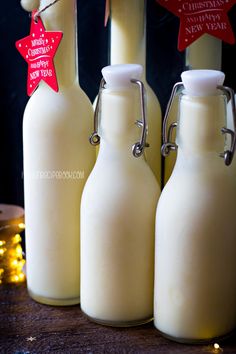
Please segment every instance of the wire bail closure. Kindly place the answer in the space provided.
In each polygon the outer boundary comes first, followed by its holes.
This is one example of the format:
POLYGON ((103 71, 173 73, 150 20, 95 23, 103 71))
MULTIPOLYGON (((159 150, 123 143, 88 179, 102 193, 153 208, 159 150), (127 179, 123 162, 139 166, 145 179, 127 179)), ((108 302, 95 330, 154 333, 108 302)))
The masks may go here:
POLYGON ((220 157, 224 158, 225 165, 228 166, 231 164, 234 156, 236 144, 236 114, 235 97, 234 90, 228 87, 224 86, 217 86, 217 88, 223 92, 226 96, 227 98, 227 102, 231 101, 231 108, 232 112, 233 122, 234 131, 224 126, 221 130, 222 134, 230 134, 231 140, 231 145, 229 150, 227 150, 220 154, 220 157))
MULTIPOLYGON (((178 150, 178 145, 172 141, 172 136, 173 130, 178 126, 177 122, 172 123, 168 128, 168 121, 170 110, 171 110, 174 97, 177 95, 181 88, 185 88, 182 82, 177 82, 173 87, 170 98, 168 102, 163 122, 163 128, 162 132, 163 136, 163 144, 161 148, 161 152, 164 157, 167 157, 172 150, 178 150)), ((224 126, 221 130, 222 134, 229 134, 231 138, 231 144, 230 148, 219 154, 220 157, 224 158, 224 162, 226 166, 230 165, 233 159, 236 146, 236 109, 234 92, 231 88, 224 86, 217 86, 217 89, 221 90, 227 98, 227 102, 231 101, 231 107, 233 119, 234 127, 234 131, 224 126)))
MULTIPOLYGON (((141 134, 140 141, 136 142, 132 147, 132 152, 134 157, 138 158, 139 157, 143 154, 145 147, 149 146, 146 142, 147 133, 148 131, 148 127, 145 108, 145 88, 143 82, 139 80, 135 79, 131 79, 130 82, 136 85, 138 85, 139 89, 140 98, 141 112, 141 120, 137 120, 136 122, 137 126, 142 128, 141 134)), ((98 96, 94 115, 94 131, 91 135, 89 139, 91 145, 95 146, 100 144, 100 137, 98 134, 98 127, 100 108, 101 95, 106 83, 103 77, 100 83, 98 96)))
POLYGON ((98 124, 100 109, 100 103, 102 90, 105 88, 105 80, 102 78, 100 83, 98 95, 97 101, 95 109, 94 118, 94 131, 89 138, 89 141, 91 145, 95 146, 100 144, 100 137, 98 134, 98 124))
POLYGON ((137 158, 141 156, 143 154, 145 147, 146 147, 150 146, 146 143, 147 131, 148 133, 148 127, 145 109, 145 88, 143 82, 139 80, 135 79, 131 79, 131 82, 139 86, 140 99, 141 109, 141 113, 142 117, 141 121, 137 119, 136 123, 138 126, 142 128, 140 141, 136 143, 132 146, 132 150, 133 156, 137 158))
POLYGON ((162 134, 163 144, 161 148, 161 152, 164 157, 168 156, 171 150, 177 150, 178 148, 177 144, 176 143, 171 141, 172 139, 172 135, 173 129, 177 127, 177 122, 172 123, 168 129, 168 121, 170 110, 171 110, 174 97, 177 95, 177 91, 182 87, 183 87, 183 83, 181 82, 177 82, 173 87, 170 98, 168 102, 163 122, 163 127, 162 134))

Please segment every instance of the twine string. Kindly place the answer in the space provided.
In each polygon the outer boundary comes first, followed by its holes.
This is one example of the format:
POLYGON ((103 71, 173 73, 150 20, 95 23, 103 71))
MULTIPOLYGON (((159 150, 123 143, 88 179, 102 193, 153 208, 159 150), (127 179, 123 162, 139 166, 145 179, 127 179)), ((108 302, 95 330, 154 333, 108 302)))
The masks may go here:
POLYGON ((37 22, 38 20, 38 18, 41 14, 42 13, 52 6, 54 5, 59 1, 61 0, 55 0, 53 1, 49 4, 40 10, 35 13, 34 16, 34 21, 37 22))

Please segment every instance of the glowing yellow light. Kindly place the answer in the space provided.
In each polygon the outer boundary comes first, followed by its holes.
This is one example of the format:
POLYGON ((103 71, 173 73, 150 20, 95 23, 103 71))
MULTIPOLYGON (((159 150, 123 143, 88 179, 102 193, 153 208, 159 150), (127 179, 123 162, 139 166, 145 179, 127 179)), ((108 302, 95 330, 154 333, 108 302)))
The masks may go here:
POLYGON ((21 258, 22 256, 22 247, 18 244, 15 249, 15 251, 16 257, 21 258))
POLYGON ((0 256, 4 255, 5 251, 6 253, 6 248, 1 248, 0 251, 0 256))
POLYGON ((12 279, 14 282, 18 282, 19 280, 19 276, 18 275, 14 275, 12 278, 12 279))
POLYGON ((18 264, 17 260, 14 260, 12 263, 12 267, 16 267, 18 264))
POLYGON ((25 224, 23 223, 19 223, 18 226, 20 229, 25 229, 25 224))
POLYGON ((25 275, 22 273, 20 273, 19 276, 19 280, 22 281, 25 279, 25 275))
POLYGON ((223 352, 223 350, 218 343, 214 343, 212 351, 214 353, 218 353, 218 354, 223 352))
POLYGON ((20 234, 16 234, 13 238, 13 243, 17 243, 21 242, 21 238, 20 234))
MULTIPOLYGON (((23 256, 22 248, 20 244, 21 240, 21 237, 19 233, 11 235, 13 236, 6 235, 6 239, 3 234, 0 243, 0 284, 7 283, 17 283, 25 281, 25 275, 22 270, 25 263, 23 256)), ((25 227, 24 223, 18 223, 19 229, 23 230, 25 227)))
POLYGON ((25 261, 23 260, 18 262, 17 261, 17 266, 14 268, 18 271, 16 272, 21 272, 22 269, 25 263, 25 261))

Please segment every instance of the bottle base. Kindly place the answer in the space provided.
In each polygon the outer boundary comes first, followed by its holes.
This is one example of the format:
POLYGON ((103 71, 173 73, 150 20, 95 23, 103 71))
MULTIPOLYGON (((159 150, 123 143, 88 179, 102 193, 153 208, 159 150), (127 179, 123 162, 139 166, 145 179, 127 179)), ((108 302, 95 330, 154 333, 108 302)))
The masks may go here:
POLYGON ((101 325, 112 327, 131 327, 138 326, 151 322, 153 319, 153 317, 151 316, 147 318, 143 319, 128 321, 116 321, 104 320, 95 318, 88 315, 82 310, 82 312, 86 318, 87 318, 91 321, 101 325))
POLYGON ((235 335, 235 330, 232 331, 221 336, 214 337, 212 338, 200 339, 182 338, 178 338, 167 334, 157 329, 160 334, 161 335, 169 340, 179 343, 184 344, 203 345, 211 344, 214 343, 221 342, 227 339, 233 335, 235 335))
POLYGON ((28 289, 29 296, 35 301, 45 305, 60 306, 69 306, 76 305, 80 303, 80 297, 65 299, 56 299, 42 296, 34 294, 31 290, 28 289))

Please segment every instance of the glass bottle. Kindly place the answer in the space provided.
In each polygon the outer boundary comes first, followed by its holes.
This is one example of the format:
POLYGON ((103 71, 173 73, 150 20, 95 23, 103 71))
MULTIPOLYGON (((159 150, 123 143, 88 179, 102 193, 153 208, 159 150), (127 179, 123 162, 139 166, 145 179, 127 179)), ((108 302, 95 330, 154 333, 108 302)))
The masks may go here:
MULTIPOLYGON (((181 78, 185 89, 180 93, 179 114, 176 143, 178 148, 176 164, 169 181, 164 188, 157 207, 156 220, 154 315, 154 323, 156 327, 164 336, 180 342, 195 343, 208 341, 226 335, 234 329, 236 324, 236 225, 235 214, 236 210, 235 199, 236 192, 233 178, 229 167, 225 166, 231 163, 235 147, 235 125, 233 131, 225 127, 226 123, 226 96, 234 97, 232 90, 223 86, 224 75, 221 71, 207 70, 191 70, 183 73, 181 78), (232 141, 230 149, 225 151, 225 134, 231 135, 232 141)), ((166 122, 165 117, 164 128, 165 143, 162 149, 165 156, 170 150, 172 144, 167 141, 166 122)), ((234 101, 232 107, 235 117, 235 106, 234 101)), ((182 83, 176 85, 176 90, 182 83)))
POLYGON ((147 113, 149 124, 149 128, 147 141, 150 146, 145 151, 145 156, 149 165, 154 173, 159 184, 161 184, 161 155, 160 151, 161 147, 161 131, 162 121, 160 105, 158 100, 153 91, 146 81, 146 0, 111 0, 111 22, 110 45, 110 62, 113 66, 115 64, 136 63, 142 65, 144 69, 142 76, 142 81, 146 87, 147 113))
MULTIPOLYGON (((186 68, 191 69, 204 69, 221 70, 222 48, 222 41, 217 38, 212 36, 208 34, 204 34, 189 46, 186 50, 186 58, 185 60, 186 68)), ((173 101, 172 107, 169 116, 169 122, 170 126, 172 125, 173 129, 171 129, 172 135, 170 138, 174 141, 176 136, 176 118, 178 114, 178 100, 176 96, 173 101)), ((164 166, 164 183, 166 184, 171 174, 176 161, 176 152, 174 151, 165 159, 164 166)))
MULTIPOLYGON (((27 265, 27 283, 30 296, 40 302, 52 305, 70 305, 79 303, 80 297, 80 201, 83 187, 95 161, 95 153, 89 144, 88 137, 92 127, 93 108, 88 98, 81 89, 78 82, 76 20, 76 0, 61 0, 41 14, 46 30, 63 30, 63 37, 54 60, 60 92, 55 92, 42 81, 38 88, 29 100, 25 110, 23 122, 24 174, 27 265)), ((49 0, 41 0, 39 8, 43 8, 52 2, 49 0)))
POLYGON ((135 64, 107 66, 102 71, 104 79, 99 97, 100 115, 97 135, 97 122, 95 126, 96 130, 91 139, 94 144, 100 140, 100 147, 97 160, 84 188, 81 205, 81 309, 89 318, 98 323, 115 326, 130 326, 145 323, 152 319, 153 311, 154 229, 156 203, 160 193, 160 188, 150 168, 142 155, 145 145, 147 127, 145 114, 143 84, 139 80, 141 76, 142 66, 135 64), (138 86, 141 91, 142 112, 140 114, 140 100, 138 86))

